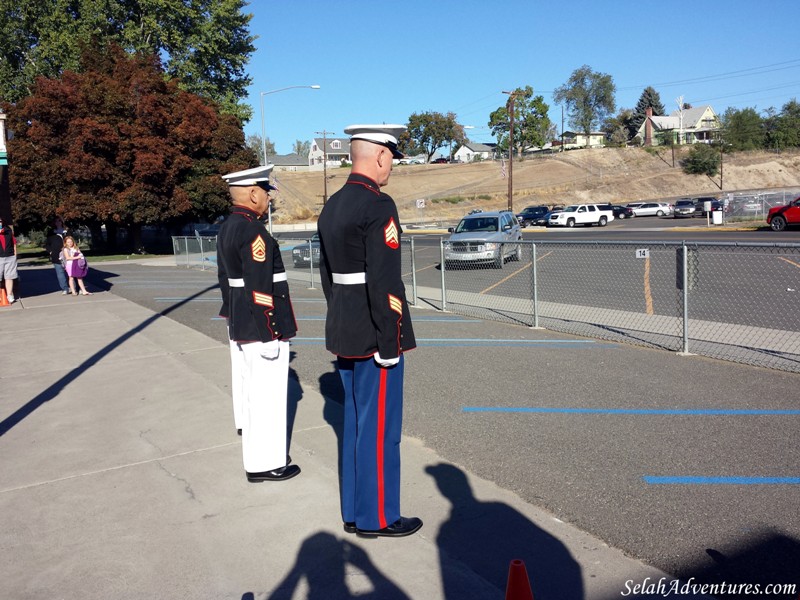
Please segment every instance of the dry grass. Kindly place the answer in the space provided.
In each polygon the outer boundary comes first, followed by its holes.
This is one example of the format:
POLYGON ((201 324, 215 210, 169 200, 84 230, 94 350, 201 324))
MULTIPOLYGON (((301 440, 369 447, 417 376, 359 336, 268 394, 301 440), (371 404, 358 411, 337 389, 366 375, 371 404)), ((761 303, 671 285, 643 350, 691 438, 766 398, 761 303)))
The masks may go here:
MULTIPOLYGON (((684 174, 679 165, 680 158, 689 148, 679 148, 676 152, 676 166, 672 167, 672 152, 665 148, 658 156, 640 149, 608 149, 580 150, 515 162, 513 166, 514 208, 518 210, 529 205, 557 205, 583 201, 624 203, 645 199, 720 193, 718 177, 713 180, 705 176, 684 174)), ((500 163, 484 162, 468 164, 406 165, 395 167, 389 184, 384 190, 394 198, 403 221, 433 221, 457 218, 476 207, 484 210, 506 208, 508 180, 502 177, 500 163), (416 209, 417 199, 425 199, 425 209, 416 209)), ((724 166, 724 191, 794 186, 800 186, 800 152, 778 154, 758 152, 726 156, 724 166)), ((277 222, 314 221, 322 208, 323 172, 279 173, 279 185, 277 222)), ((350 169, 328 169, 328 195, 342 187, 350 169)))

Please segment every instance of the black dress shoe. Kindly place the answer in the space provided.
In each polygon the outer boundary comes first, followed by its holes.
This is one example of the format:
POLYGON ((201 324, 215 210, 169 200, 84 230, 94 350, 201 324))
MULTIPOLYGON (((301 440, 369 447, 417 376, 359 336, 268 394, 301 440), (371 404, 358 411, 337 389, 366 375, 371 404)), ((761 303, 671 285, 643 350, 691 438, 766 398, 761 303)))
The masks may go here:
POLYGON ((392 524, 384 528, 376 530, 368 530, 356 529, 357 535, 361 537, 401 537, 411 535, 420 529, 423 524, 420 518, 413 517, 401 517, 392 524))
POLYGON ((349 534, 353 534, 357 532, 356 522, 344 522, 343 525, 344 532, 349 534))
POLYGON ((240 428, 238 429, 237 430, 237 435, 242 436, 242 429, 240 428))
POLYGON ((274 470, 254 473, 246 472, 246 475, 249 482, 278 481, 288 480, 297 475, 302 471, 298 465, 288 465, 274 470))

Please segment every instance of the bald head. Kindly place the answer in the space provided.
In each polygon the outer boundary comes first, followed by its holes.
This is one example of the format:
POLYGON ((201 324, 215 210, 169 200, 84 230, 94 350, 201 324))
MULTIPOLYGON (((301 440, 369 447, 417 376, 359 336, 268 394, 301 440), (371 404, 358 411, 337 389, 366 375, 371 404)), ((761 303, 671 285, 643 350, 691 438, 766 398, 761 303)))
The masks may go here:
POLYGON ((252 186, 229 186, 229 192, 234 205, 247 208, 255 212, 260 216, 265 215, 270 203, 270 198, 268 192, 259 186, 254 185, 252 186))
POLYGON ((229 190, 233 203, 237 205, 246 205, 249 199, 250 193, 250 186, 230 186, 229 190))
POLYGON ((369 141, 357 139, 351 140, 350 153, 353 164, 353 171, 366 176, 372 179, 381 186, 385 186, 388 182, 392 167, 392 154, 390 149, 384 146, 369 141))

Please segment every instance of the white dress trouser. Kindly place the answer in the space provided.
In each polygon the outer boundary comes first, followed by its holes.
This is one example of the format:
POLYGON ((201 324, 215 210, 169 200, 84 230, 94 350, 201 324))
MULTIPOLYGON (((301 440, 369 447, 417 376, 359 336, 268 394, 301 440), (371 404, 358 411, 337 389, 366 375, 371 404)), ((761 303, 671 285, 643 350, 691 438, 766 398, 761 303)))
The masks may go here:
POLYGON ((260 343, 240 343, 244 359, 246 373, 243 392, 242 416, 243 432, 242 436, 243 462, 245 471, 252 473, 273 470, 286 465, 287 451, 287 419, 288 373, 290 350, 289 342, 281 341, 279 357, 274 360, 268 360, 259 355, 260 343))
POLYGON ((243 428, 242 408, 243 404, 243 393, 245 377, 246 373, 245 368, 244 355, 238 343, 234 341, 230 341, 231 367, 231 389, 235 429, 239 430, 243 428))

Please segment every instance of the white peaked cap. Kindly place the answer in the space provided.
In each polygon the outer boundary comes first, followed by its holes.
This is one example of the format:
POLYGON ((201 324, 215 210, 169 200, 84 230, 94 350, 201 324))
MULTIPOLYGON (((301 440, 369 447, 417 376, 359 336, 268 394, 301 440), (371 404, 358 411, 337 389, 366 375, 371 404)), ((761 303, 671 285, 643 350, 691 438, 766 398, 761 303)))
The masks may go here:
POLYGON ((344 129, 344 133, 351 136, 352 140, 360 139, 385 146, 391 150, 394 158, 402 158, 405 156, 398 149, 398 139, 401 134, 407 130, 406 126, 397 124, 373 124, 369 125, 361 124, 348 126, 344 129))
POLYGON ((231 173, 221 176, 229 186, 254 186, 258 185, 263 187, 266 183, 267 189, 277 189, 269 184, 270 175, 274 167, 273 163, 253 168, 231 173))

